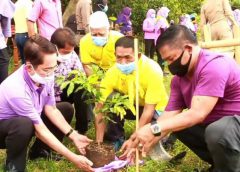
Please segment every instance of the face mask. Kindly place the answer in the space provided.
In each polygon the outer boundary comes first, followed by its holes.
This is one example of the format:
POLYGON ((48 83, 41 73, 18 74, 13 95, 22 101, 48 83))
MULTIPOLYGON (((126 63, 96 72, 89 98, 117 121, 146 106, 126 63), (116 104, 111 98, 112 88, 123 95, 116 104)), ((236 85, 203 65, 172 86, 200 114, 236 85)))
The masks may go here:
POLYGON ((106 13, 108 10, 108 6, 106 4, 104 8, 102 11, 106 13))
POLYGON ((108 10, 108 6, 106 4, 105 6, 101 4, 98 4, 99 8, 104 12, 106 13, 108 10))
POLYGON ((37 73, 34 69, 34 72, 36 72, 32 75, 29 74, 30 78, 35 82, 40 84, 44 84, 44 85, 48 83, 53 83, 54 81, 54 74, 50 75, 51 76, 42 77, 38 74, 37 73))
POLYGON ((107 37, 100 37, 92 36, 92 39, 95 45, 98 46, 102 47, 103 46, 107 43, 107 37))
POLYGON ((62 62, 66 61, 70 59, 72 55, 72 51, 71 53, 65 54, 66 55, 59 54, 57 58, 58 58, 58 61, 62 62))
POLYGON ((156 14, 151 14, 150 16, 151 18, 155 18, 156 16, 156 14))
POLYGON ((135 69, 135 62, 132 62, 127 64, 123 64, 117 63, 117 65, 118 69, 124 74, 128 74, 132 73, 135 69))
POLYGON ((177 59, 172 63, 169 65, 168 64, 169 71, 174 75, 178 75, 176 76, 182 77, 186 75, 187 74, 190 63, 191 62, 192 54, 191 54, 189 59, 187 63, 183 65, 181 63, 182 58, 184 51, 183 51, 181 55, 180 55, 178 59, 177 59))

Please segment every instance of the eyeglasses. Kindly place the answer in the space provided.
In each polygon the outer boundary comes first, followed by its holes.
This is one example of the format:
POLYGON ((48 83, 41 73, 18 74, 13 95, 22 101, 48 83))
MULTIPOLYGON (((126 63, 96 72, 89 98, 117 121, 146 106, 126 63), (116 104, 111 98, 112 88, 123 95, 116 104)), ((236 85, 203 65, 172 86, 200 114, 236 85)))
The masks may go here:
POLYGON ((44 71, 46 76, 48 76, 54 73, 58 67, 58 65, 57 63, 54 67, 50 67, 41 69, 43 71, 44 71))

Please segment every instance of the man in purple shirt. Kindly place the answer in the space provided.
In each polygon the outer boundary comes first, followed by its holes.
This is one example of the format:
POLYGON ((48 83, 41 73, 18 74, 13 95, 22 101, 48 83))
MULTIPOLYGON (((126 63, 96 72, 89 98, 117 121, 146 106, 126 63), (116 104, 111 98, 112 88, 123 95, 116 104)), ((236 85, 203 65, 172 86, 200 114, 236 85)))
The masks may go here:
MULTIPOLYGON (((203 160, 212 165, 211 168, 214 172, 239 172, 240 170, 240 77, 240 68, 233 59, 225 55, 208 51, 200 48, 193 33, 184 26, 179 25, 175 25, 166 30, 159 38, 157 42, 157 49, 165 60, 167 61, 170 72, 175 75, 172 80, 170 99, 163 115, 159 117, 157 123, 147 124, 132 135, 130 140, 123 145, 123 150, 130 147, 138 147, 143 145, 143 153, 147 152, 151 145, 168 134, 172 132, 176 134, 177 138, 187 146, 203 160)), ((123 156, 129 152, 127 150, 123 156)))
POLYGON ((0 3, 0 84, 8 75, 8 68, 10 57, 7 50, 7 38, 10 37, 11 37, 11 19, 13 16, 15 8, 14 4, 10 1, 12 0, 1 0, 0 3))
POLYGON ((50 40, 51 36, 54 32, 57 29, 63 27, 62 19, 61 2, 60 0, 35 0, 33 6, 33 7, 28 17, 28 31, 29 37, 30 37, 35 34, 34 25, 35 21, 37 23, 39 34, 44 37, 50 40))
MULTIPOLYGON (((85 147, 92 141, 85 136, 78 134, 69 124, 71 121, 73 114, 73 108, 71 104, 66 102, 63 102, 56 104, 54 94, 54 71, 57 66, 57 62, 56 47, 45 38, 37 36, 31 38, 25 43, 24 53, 26 60, 26 64, 21 67, 4 81, 0 86, 0 148, 7 149, 7 155, 5 167, 6 171, 24 172, 26 165, 26 158, 27 148, 34 132, 37 137, 37 139, 30 151, 38 151, 39 146, 45 147, 46 149, 50 147, 65 157, 72 162, 80 169, 92 171, 91 167, 92 163, 85 157, 76 154, 67 149, 61 142, 65 134, 70 139, 71 139, 82 154, 85 154, 85 147)), ((30 154, 31 159, 37 158, 36 154, 30 154)))

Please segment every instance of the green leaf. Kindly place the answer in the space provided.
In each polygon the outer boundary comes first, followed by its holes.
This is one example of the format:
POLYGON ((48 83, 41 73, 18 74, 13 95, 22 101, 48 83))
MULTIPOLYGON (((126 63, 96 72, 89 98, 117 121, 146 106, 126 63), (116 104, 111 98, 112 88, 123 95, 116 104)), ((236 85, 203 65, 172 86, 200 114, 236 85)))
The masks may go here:
POLYGON ((72 82, 70 82, 67 92, 67 96, 71 96, 69 95, 72 94, 74 89, 74 83, 72 82))

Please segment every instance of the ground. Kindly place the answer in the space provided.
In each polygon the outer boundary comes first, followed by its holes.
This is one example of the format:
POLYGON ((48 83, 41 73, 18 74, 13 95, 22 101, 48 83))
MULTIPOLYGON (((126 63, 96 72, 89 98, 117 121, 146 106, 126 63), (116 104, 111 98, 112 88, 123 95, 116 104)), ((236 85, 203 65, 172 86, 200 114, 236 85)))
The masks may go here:
MULTIPOLYGON (((181 152, 183 151, 187 151, 187 154, 185 158, 181 161, 179 163, 173 164, 168 163, 164 162, 158 162, 147 159, 144 160, 144 165, 140 166, 140 171, 143 172, 193 172, 195 168, 196 169, 204 169, 208 168, 208 165, 204 162, 200 160, 197 156, 182 144, 181 142, 177 141, 173 149, 170 153, 172 155, 176 155, 181 152)), ((73 164, 72 164, 66 160, 62 160, 57 162, 53 161, 49 161, 41 159, 40 159, 36 161, 28 161, 27 164, 27 168, 29 172, 75 172, 80 171, 75 168, 73 164)), ((132 121, 127 121, 125 124, 126 135, 129 136, 134 129, 134 122, 132 121)), ((164 83, 166 87, 168 93, 169 93, 169 89, 171 77, 170 75, 164 77, 164 83)), ((0 166, 2 167, 4 163, 5 159, 5 150, 0 150, 0 166)), ((71 150, 76 151, 72 143, 70 143, 68 139, 64 139, 64 144, 71 149, 71 150)), ((89 137, 94 139, 94 128, 92 123, 90 129, 87 134, 88 136, 89 137)), ((120 171, 124 172, 132 172, 136 171, 134 167, 129 167, 120 171)), ((12 64, 11 62, 10 71, 12 71, 12 64)), ((0 172, 2 171, 2 168, 0 168, 0 172)), ((74 120, 73 123, 74 125, 74 120)))

